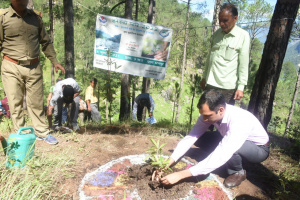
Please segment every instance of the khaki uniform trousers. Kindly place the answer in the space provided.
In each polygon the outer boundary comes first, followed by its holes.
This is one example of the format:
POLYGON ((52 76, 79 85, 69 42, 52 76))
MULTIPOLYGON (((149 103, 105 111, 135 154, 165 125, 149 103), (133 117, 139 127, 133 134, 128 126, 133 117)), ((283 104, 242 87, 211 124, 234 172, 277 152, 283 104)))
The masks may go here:
POLYGON ((48 128, 43 107, 44 106, 43 99, 43 74, 42 69, 39 62, 32 65, 24 66, 19 65, 9 61, 5 59, 2 59, 1 76, 5 92, 7 96, 11 114, 11 117, 13 124, 15 132, 20 128, 25 127, 25 119, 23 111, 23 101, 25 90, 26 88, 26 99, 28 112, 31 119, 37 135, 45 137, 48 133, 48 128))

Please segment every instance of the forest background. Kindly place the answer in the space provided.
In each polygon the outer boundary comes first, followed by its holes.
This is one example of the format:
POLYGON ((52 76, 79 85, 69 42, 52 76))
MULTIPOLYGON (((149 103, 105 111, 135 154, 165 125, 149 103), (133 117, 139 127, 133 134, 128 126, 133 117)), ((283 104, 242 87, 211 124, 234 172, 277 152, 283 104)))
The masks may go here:
MULTIPOLYGON (((193 8, 189 13, 189 34, 186 47, 186 62, 184 68, 183 86, 181 91, 180 86, 182 70, 183 50, 185 41, 186 19, 188 6, 186 1, 165 0, 156 2, 154 18, 157 25, 173 28, 173 36, 166 76, 164 80, 151 79, 150 92, 155 102, 154 114, 158 122, 175 123, 190 127, 196 120, 199 115, 196 105, 198 100, 202 93, 199 82, 202 76, 207 54, 210 48, 210 41, 212 25, 210 21, 204 17, 208 10, 205 2, 201 3, 190 1, 193 8), (182 109, 177 109, 179 104, 182 109)), ((108 75, 108 71, 93 67, 93 61, 95 34, 95 22, 97 13, 114 16, 124 17, 125 4, 113 7, 121 2, 117 0, 91 0, 75 1, 73 2, 74 20, 74 26, 75 78, 82 90, 81 95, 83 96, 91 78, 95 76, 99 81, 97 91, 100 98, 99 105, 103 123, 114 123, 119 121, 120 103, 121 74, 112 72, 108 75)), ((244 93, 245 97, 241 100, 236 102, 236 105, 247 109, 256 73, 260 63, 264 44, 258 39, 262 32, 267 33, 274 8, 270 4, 263 0, 248 1, 244 0, 232 1, 238 5, 239 13, 238 26, 249 31, 251 39, 251 54, 249 70, 249 80, 244 93)), ((268 127, 268 131, 283 135, 290 110, 298 74, 300 45, 299 36, 299 10, 298 15, 277 86, 271 121, 268 127)), ((54 29, 54 44, 59 62, 64 66, 65 53, 63 1, 53 1, 54 29)), ((288 135, 293 138, 299 138, 300 122, 300 97, 297 97, 288 135)), ((55 83, 51 79, 51 64, 41 52, 41 61, 44 72, 44 103, 51 85, 55 83)), ((133 10, 133 19, 147 23, 149 1, 145 0, 139 0, 139 7, 133 10)), ((48 31, 50 26, 49 7, 49 2, 42 0, 33 0, 34 9, 42 12, 44 22, 48 31)), ((142 91, 142 77, 131 76, 131 100, 142 91)), ((10 5, 10 0, 1 0, 0 8, 6 8, 10 5)), ((0 98, 4 97, 5 92, 0 92, 0 98)), ((61 74, 55 74, 55 80, 58 76, 65 77, 61 74)), ((0 86, 3 91, 2 81, 0 86)))

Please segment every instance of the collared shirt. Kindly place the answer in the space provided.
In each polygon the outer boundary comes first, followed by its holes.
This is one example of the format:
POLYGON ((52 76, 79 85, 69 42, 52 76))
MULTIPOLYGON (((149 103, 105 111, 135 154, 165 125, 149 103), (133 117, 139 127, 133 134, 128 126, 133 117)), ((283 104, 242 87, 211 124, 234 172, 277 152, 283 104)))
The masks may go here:
POLYGON ((63 92, 62 87, 65 85, 69 85, 73 87, 74 91, 74 93, 80 93, 80 87, 76 81, 72 78, 68 78, 63 80, 56 83, 56 84, 53 90, 53 95, 50 101, 50 105, 53 106, 57 104, 57 101, 58 99, 63 97, 63 92))
POLYGON ((237 89, 243 91, 248 79, 249 59, 250 37, 248 32, 235 25, 233 29, 227 34, 220 29, 219 29, 214 33, 213 37, 211 50, 208 57, 205 70, 203 76, 206 80, 206 83, 213 86, 224 89, 237 89))
POLYGON ((146 106, 148 110, 148 112, 149 112, 153 113, 155 106, 154 101, 150 94, 148 93, 143 93, 139 95, 135 98, 133 108, 132 115, 133 113, 133 119, 136 120, 137 109, 138 105, 141 100, 145 100, 145 105, 141 105, 144 106, 146 106))
POLYGON ((89 100, 91 104, 92 103, 97 103, 98 101, 98 99, 95 94, 94 88, 91 86, 90 86, 86 89, 85 96, 85 101, 89 100))
POLYGON ((33 10, 28 9, 23 17, 19 16, 14 9, 10 6, 5 12, 0 15, 0 51, 5 55, 13 59, 18 60, 30 60, 34 59, 38 57, 40 53, 40 43, 42 46, 42 50, 53 65, 58 64, 55 51, 51 40, 45 30, 41 17, 36 14, 33 10))
MULTIPOLYGON (((243 145, 246 140, 251 141, 257 145, 262 145, 266 144, 269 140, 268 134, 263 127, 256 117, 251 113, 247 111, 237 107, 227 104, 226 105, 225 114, 220 124, 215 122, 214 125, 218 130, 223 137, 223 138, 214 151, 207 157, 205 159, 189 169, 192 175, 195 176, 209 173, 214 170, 226 163, 239 148, 243 145)), ((171 157, 175 162, 188 151, 193 144, 202 136, 211 124, 211 123, 203 121, 203 116, 201 115, 196 123, 193 128, 188 135, 183 138, 178 144, 173 153, 171 157)))

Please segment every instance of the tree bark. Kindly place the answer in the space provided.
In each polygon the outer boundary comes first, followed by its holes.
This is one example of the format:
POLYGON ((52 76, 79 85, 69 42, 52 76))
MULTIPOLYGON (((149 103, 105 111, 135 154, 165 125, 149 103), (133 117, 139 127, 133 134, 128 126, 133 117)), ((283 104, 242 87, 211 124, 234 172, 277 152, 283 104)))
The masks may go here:
POLYGON ((220 8, 223 2, 223 0, 215 0, 214 12, 212 24, 212 34, 211 34, 212 36, 217 29, 218 31, 219 26, 217 25, 219 25, 219 21, 218 16, 219 16, 220 8))
POLYGON ((254 85, 252 91, 249 104, 248 110, 254 114, 257 117, 264 127, 266 129, 271 118, 272 112, 273 103, 277 84, 281 70, 283 61, 286 51, 294 20, 297 14, 298 9, 300 0, 278 0, 276 4, 267 38, 264 48, 262 58, 256 77, 254 85))
MULTIPOLYGON (((49 0, 49 10, 50 26, 50 37, 53 43, 54 43, 54 34, 53 27, 54 25, 53 10, 52 8, 53 4, 52 0, 49 0)), ((54 65, 52 63, 51 65, 51 85, 54 85, 55 83, 54 65)))
POLYGON ((63 0, 64 10, 64 30, 65 50, 65 68, 66 72, 65 77, 68 78, 73 78, 75 77, 75 73, 74 68, 75 68, 74 59, 74 35, 73 16, 73 0, 63 0))
MULTIPOLYGON (((155 24, 155 0, 149 0, 148 15, 147 19, 147 23, 154 24, 155 24)), ((142 89, 142 93, 149 93, 150 81, 150 79, 145 77, 143 77, 142 89)), ((145 115, 145 110, 144 113, 145 115)))
POLYGON ((188 0, 187 10, 186 19, 185 34, 183 54, 183 60, 181 70, 181 77, 179 93, 178 98, 177 110, 176 115, 175 122, 178 123, 181 106, 181 102, 180 101, 183 88, 184 76, 185 71, 186 57, 187 46, 189 34, 189 29, 188 31, 189 25, 189 14, 190 4, 190 0, 188 0))
MULTIPOLYGON (((120 111, 119 120, 122 121, 128 120, 130 116, 130 76, 127 74, 122 74, 121 79, 121 88, 120 107, 120 111)), ((133 4, 133 0, 126 0, 125 7, 125 18, 128 19, 132 19, 132 12, 133 4)))
MULTIPOLYGON (((132 76, 131 78, 132 90, 132 98, 131 103, 132 101, 131 108, 132 109, 133 109, 135 97, 136 88, 137 80, 138 80, 137 77, 132 76)), ((139 4, 139 0, 136 0, 136 4, 135 15, 135 21, 138 21, 138 14, 139 4)))
POLYGON ((288 118, 285 131, 284 133, 284 137, 286 137, 288 134, 289 128, 293 114, 296 102, 296 101, 298 90, 300 83, 300 68, 299 68, 297 81, 295 87, 292 103, 292 104, 288 118))

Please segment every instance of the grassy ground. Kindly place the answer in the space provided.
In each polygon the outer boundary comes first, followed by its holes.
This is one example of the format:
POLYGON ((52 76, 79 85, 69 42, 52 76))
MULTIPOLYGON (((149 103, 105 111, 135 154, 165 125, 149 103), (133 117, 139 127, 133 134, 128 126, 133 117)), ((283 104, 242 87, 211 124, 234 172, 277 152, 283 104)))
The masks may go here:
MULTIPOLYGON (((143 123, 134 122, 122 124, 107 125, 103 125, 100 129, 91 124, 82 127, 82 134, 70 133, 72 134, 58 135, 61 144, 55 146, 46 144, 35 149, 35 156, 27 163, 26 167, 19 169, 6 169, 5 164, 6 161, 4 156, 0 156, 0 169, 1 173, 0 182, 0 199, 77 199, 70 196, 70 193, 61 185, 68 185, 68 181, 78 187, 78 183, 82 176, 78 176, 79 166, 85 169, 91 167, 88 162, 89 158, 86 158, 85 166, 81 166, 78 162, 78 155, 83 157, 88 157, 92 155, 92 151, 97 151, 102 154, 108 151, 115 157, 119 156, 119 147, 123 145, 122 138, 131 138, 129 143, 144 135, 154 138, 163 138, 163 141, 168 141, 168 138, 175 136, 178 140, 187 133, 190 127, 182 125, 174 125, 170 122, 166 120, 162 120, 154 126, 143 123), (90 131, 93 131, 105 138, 111 135, 115 138, 118 137, 120 141, 115 144, 112 143, 112 139, 99 139, 91 142, 90 131), (92 142, 96 142, 97 145, 90 146, 92 142), (85 142, 80 141, 85 139, 85 142), (122 134, 117 136, 116 134, 122 134)), ((259 170, 260 176, 264 176, 267 183, 267 187, 263 188, 263 194, 272 199, 297 199, 299 196, 300 179, 299 160, 299 141, 284 140, 281 136, 271 135, 271 154, 269 159, 263 163, 263 168, 258 168, 253 170, 259 170)), ((11 120, 5 120, 0 123, 0 132, 7 137, 11 131, 11 120)), ((112 156, 101 162, 106 162, 113 158, 112 156)), ((4 155, 3 149, 0 154, 4 155)), ((94 165, 98 167, 101 163, 94 165)), ((128 147, 123 148, 128 150, 128 147)), ((143 152, 143 149, 138 150, 143 152)), ((266 199, 265 197, 260 199, 266 199)))

